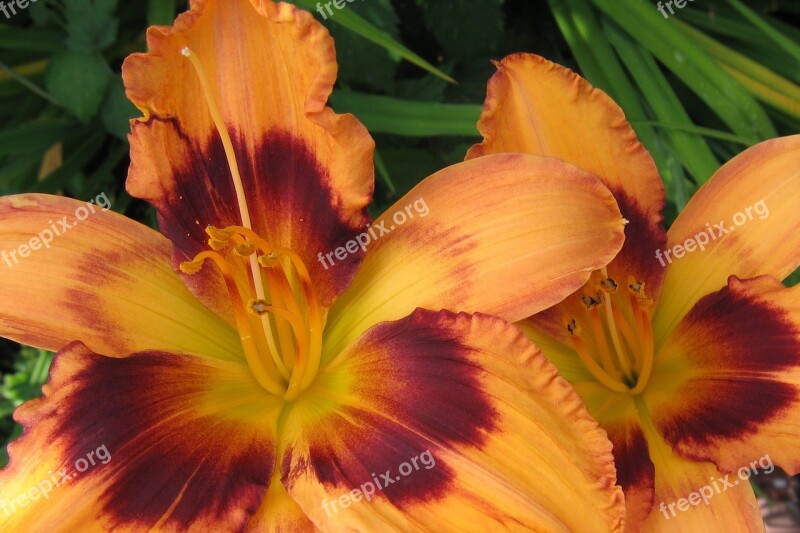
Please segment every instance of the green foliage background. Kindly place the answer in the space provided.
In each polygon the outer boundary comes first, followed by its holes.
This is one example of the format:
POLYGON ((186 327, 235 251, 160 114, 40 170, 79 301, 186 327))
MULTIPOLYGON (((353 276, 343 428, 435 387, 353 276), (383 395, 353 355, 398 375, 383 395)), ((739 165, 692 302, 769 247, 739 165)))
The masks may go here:
MULTIPOLYGON (((535 52, 578 71, 618 101, 659 166, 668 192, 667 220, 671 222, 692 195, 720 165, 745 148, 770 137, 800 133, 800 3, 795 0, 696 0, 666 20, 649 0, 356 0, 323 21, 335 38, 340 66, 339 80, 331 102, 338 112, 354 112, 377 139, 376 165, 378 182, 373 212, 379 213, 430 173, 462 160, 468 147, 479 140, 476 128, 487 81, 495 70, 490 61, 518 51, 535 52)), ((88 200, 105 191, 117 211, 154 226, 153 210, 125 193, 128 120, 138 113, 125 98, 119 71, 125 55, 145 49, 144 30, 150 24, 168 24, 186 4, 172 0, 121 3, 117 0, 39 0, 9 18, 0 15, 0 194, 47 192, 88 200)), ((39 395, 53 355, 0 339, 0 443, 20 433, 10 416, 17 404, 39 395)), ((316 0, 293 0, 316 14, 316 0)), ((2 447, 0 466, 8 460, 2 447)), ((797 272, 787 283, 797 283, 797 272)))

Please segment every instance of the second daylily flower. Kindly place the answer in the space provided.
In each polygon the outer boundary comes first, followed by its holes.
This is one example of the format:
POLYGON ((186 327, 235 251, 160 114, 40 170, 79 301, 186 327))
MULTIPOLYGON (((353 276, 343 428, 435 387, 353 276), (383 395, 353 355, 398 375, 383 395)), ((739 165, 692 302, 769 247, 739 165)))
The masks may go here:
MULTIPOLYGON (((5 273, 0 284, 0 335, 28 344, 59 351, 44 398, 23 406, 16 414, 27 430, 10 448, 11 464, 0 475, 0 530, 58 530, 349 530, 505 528, 613 531, 622 525, 623 507, 608 440, 556 369, 509 323, 558 303, 619 252, 624 224, 611 193, 592 175, 554 159, 507 153, 447 168, 424 181, 374 224, 391 227, 393 214, 422 199, 429 210, 424 220, 409 221, 332 266, 316 260, 368 230, 365 209, 373 194, 372 139, 351 115, 337 115, 325 105, 336 75, 333 42, 307 12, 265 0, 199 0, 169 28, 150 28, 147 53, 130 56, 123 68, 128 94, 145 116, 132 125, 129 192, 156 205, 162 234, 114 213, 96 213, 45 251, 32 255, 5 273), (365 484, 372 483, 371 501, 357 503, 366 494, 365 484)), ((81 204, 40 194, 0 198, 0 248, 16 247, 81 204)))
POLYGON ((653 162, 626 121, 622 110, 606 95, 575 74, 538 56, 519 54, 504 59, 490 84, 480 128, 485 141, 472 149, 467 159, 507 151, 559 157, 599 176, 614 193, 628 224, 624 249, 609 266, 596 272, 585 287, 561 304, 520 323, 526 333, 570 381, 612 439, 618 471, 626 496, 628 531, 751 531, 763 528, 752 489, 738 477, 739 469, 755 470, 765 457, 792 473, 800 471, 800 287, 786 288, 780 282, 800 265, 800 135, 761 143, 728 162, 694 197, 666 234, 662 228, 663 186, 653 162), (707 486, 713 487, 713 497, 678 503, 707 486), (723 473, 736 473, 736 483, 722 484, 723 473), (665 260, 664 249, 678 252, 665 260))

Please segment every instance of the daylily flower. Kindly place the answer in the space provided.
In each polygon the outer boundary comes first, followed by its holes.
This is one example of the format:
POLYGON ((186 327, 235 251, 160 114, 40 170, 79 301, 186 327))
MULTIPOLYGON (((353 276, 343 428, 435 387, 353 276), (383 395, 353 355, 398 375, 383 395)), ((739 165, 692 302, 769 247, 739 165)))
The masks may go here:
POLYGON ((800 135, 759 143, 726 164, 700 189, 666 234, 662 226, 665 191, 652 159, 637 139, 620 108, 605 94, 569 70, 536 56, 520 54, 503 59, 489 85, 480 128, 485 142, 472 148, 467 159, 499 152, 517 152, 552 156, 572 163, 600 177, 613 192, 629 225, 623 250, 611 264, 595 273, 586 285, 562 303, 519 324, 574 387, 612 440, 620 481, 626 494, 626 528, 631 531, 751 531, 763 528, 753 492, 744 478, 774 464, 796 474, 800 459, 800 287, 788 289, 779 282, 800 266, 800 135), (689 496, 701 490, 710 497, 689 496))
MULTIPOLYGON (((621 529, 624 509, 609 442, 571 387, 510 322, 550 307, 581 286, 622 248, 624 222, 610 192, 591 174, 551 158, 509 153, 460 164, 431 176, 370 225, 365 209, 373 192, 372 141, 362 124, 325 106, 338 69, 330 34, 306 12, 265 0, 199 0, 171 26, 148 30, 149 53, 129 56, 123 70, 128 95, 145 116, 132 124, 129 192, 155 205, 163 235, 115 213, 99 211, 3 272, 0 284, 0 334, 28 345, 59 351, 43 398, 22 406, 16 415, 26 431, 10 448, 11 463, 0 475, 0 530, 39 531, 403 530, 526 529, 604 531, 621 529), (350 244, 379 227, 365 251, 350 244)), ((12 249, 30 240, 55 220, 70 220, 81 202, 41 194, 0 198, 0 249, 12 249)))

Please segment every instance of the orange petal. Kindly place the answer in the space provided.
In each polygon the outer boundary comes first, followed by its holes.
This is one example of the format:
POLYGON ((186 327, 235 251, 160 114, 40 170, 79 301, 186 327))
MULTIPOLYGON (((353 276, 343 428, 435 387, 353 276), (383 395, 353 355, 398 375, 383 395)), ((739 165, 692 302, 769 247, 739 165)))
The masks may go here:
POLYGON ((613 443, 619 483, 624 488, 626 508, 626 531, 633 533, 643 531, 685 532, 706 531, 763 531, 760 515, 753 492, 746 480, 724 475, 711 463, 694 461, 675 454, 664 440, 652 419, 649 405, 637 397, 613 392, 596 383, 574 383, 577 392, 586 403, 589 413, 599 421, 613 443))
POLYGON ((688 243, 692 250, 689 254, 678 249, 682 257, 675 258, 668 264, 663 295, 656 313, 654 329, 658 344, 664 342, 686 313, 703 297, 725 286, 729 275, 733 274, 742 278, 751 278, 763 275, 784 279, 800 265, 800 166, 800 135, 763 142, 745 151, 723 166, 694 196, 670 229, 667 249, 688 243), (697 241, 707 241, 704 252, 698 248, 697 241))
POLYGON ((10 465, 0 472, 0 500, 6 503, 0 515, 0 528, 4 531, 188 531, 242 530, 262 501, 275 463, 275 433, 280 404, 260 389, 244 366, 233 363, 205 361, 195 357, 162 352, 143 352, 124 358, 110 358, 93 353, 80 343, 71 344, 57 355, 44 398, 23 405, 15 415, 25 427, 24 435, 10 446, 10 465))
MULTIPOLYGON (((182 261, 207 248, 205 226, 223 227, 243 224, 221 133, 229 134, 254 230, 273 245, 296 251, 307 265, 322 303, 328 305, 348 284, 361 258, 360 250, 350 255, 344 267, 326 271, 317 261, 317 254, 338 248, 362 230, 368 221, 365 209, 373 190, 372 152, 374 145, 365 128, 351 115, 338 115, 325 105, 337 72, 333 42, 326 30, 310 14, 285 3, 275 4, 269 0, 196 0, 190 11, 179 16, 172 27, 152 27, 148 32, 148 53, 129 56, 122 69, 128 96, 146 116, 133 124, 128 191, 156 206, 162 231, 175 243, 182 261), (192 62, 181 53, 186 46, 201 65, 212 98, 207 98, 192 62), (210 101, 216 101, 222 126, 218 131, 210 111, 210 101)), ((226 307, 217 294, 207 289, 197 293, 217 311, 226 307)))
POLYGON ((364 531, 402 530, 453 531, 479 530, 620 531, 623 507, 620 488, 615 487, 610 444, 570 387, 514 327, 494 317, 418 310, 404 320, 377 325, 323 370, 316 385, 297 405, 285 424, 289 446, 284 464, 284 482, 293 497, 318 526, 336 530, 352 529, 364 531), (319 409, 321 403, 331 406, 323 415, 319 409))
POLYGON ((764 526, 754 493, 747 480, 721 473, 712 463, 693 462, 677 456, 657 433, 651 421, 645 421, 645 431, 655 469, 655 491, 654 508, 643 529, 646 533, 693 533, 701 531, 750 532, 764 532, 764 526))
POLYGON ((679 454, 692 458, 712 461, 724 472, 734 472, 764 457, 792 473, 800 472, 800 285, 789 290, 773 278, 765 277, 744 281, 732 276, 727 287, 700 300, 685 318, 659 353, 646 397, 656 425, 679 454))
POLYGON ((373 223, 377 240, 369 244, 366 259, 349 289, 342 295, 330 312, 325 349, 329 357, 338 353, 374 324, 407 316, 417 307, 487 312, 513 322, 555 304, 587 281, 591 271, 607 264, 620 249, 623 239, 623 223, 611 193, 595 178, 573 166, 554 159, 520 154, 505 154, 480 158, 447 168, 426 179, 373 223))
MULTIPOLYGON (((618 482, 623 489, 625 498, 625 529, 628 533, 641 531, 643 525, 653 510, 655 472, 653 463, 650 458, 648 444, 633 397, 629 395, 616 393, 593 381, 580 379, 576 381, 570 380, 579 395, 585 403, 589 412, 607 433, 612 443, 618 482)), ((551 352, 547 351, 546 356, 551 361, 551 352)))
POLYGON ((626 280, 629 274, 647 283, 649 295, 656 298, 664 275, 659 265, 653 261, 653 252, 664 245, 665 235, 662 225, 665 196, 663 185, 654 162, 626 120, 622 109, 604 93, 570 70, 532 54, 513 54, 497 63, 498 71, 490 80, 483 112, 478 127, 485 140, 468 151, 468 159, 494 153, 519 152, 555 157, 574 164, 599 177, 613 193, 623 215, 630 223, 626 228, 626 241, 622 251, 609 267, 609 273, 616 279, 626 280))
POLYGON ((95 205, 93 214, 85 202, 47 195, 19 195, 0 198, 0 244, 2 280, 0 284, 0 336, 55 352, 73 340, 81 340, 94 350, 119 358, 135 351, 152 349, 196 353, 218 359, 241 360, 241 347, 237 332, 201 305, 186 288, 170 266, 171 247, 169 241, 150 228, 95 205))

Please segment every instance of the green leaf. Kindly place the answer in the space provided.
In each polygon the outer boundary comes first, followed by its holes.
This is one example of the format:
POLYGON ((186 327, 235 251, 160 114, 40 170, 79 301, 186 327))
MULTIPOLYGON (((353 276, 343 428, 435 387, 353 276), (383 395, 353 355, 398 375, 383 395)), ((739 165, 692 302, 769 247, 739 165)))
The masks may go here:
POLYGON ((497 50, 499 42, 504 34, 504 19, 500 0, 422 0, 420 2, 424 16, 425 26, 437 37, 449 58, 462 59, 491 54, 497 50))
POLYGON ((350 91, 338 90, 331 97, 332 106, 339 112, 351 112, 373 133, 388 133, 413 137, 449 135, 460 135, 478 137, 477 124, 482 109, 481 105, 455 104, 447 104, 404 100, 382 96, 372 95, 350 91))
MULTIPOLYGON (((455 81, 403 45, 399 43, 388 34, 380 30, 358 15, 351 9, 346 8, 334 11, 331 20, 373 42, 404 59, 452 83, 455 81)), ((317 14, 317 0, 292 0, 292 3, 317 14)), ((324 16, 328 17, 327 12, 323 11, 324 16)), ((345 0, 338 0, 346 5, 345 0)))
POLYGON ((114 14, 117 4, 117 0, 69 0, 64 3, 64 7, 68 33, 67 46, 73 50, 83 52, 101 51, 113 44, 116 39, 118 27, 118 21, 114 14))
POLYGON ((433 75, 428 74, 420 78, 398 80, 392 87, 393 92, 392 96, 405 99, 429 101, 442 101, 445 97, 445 91, 449 85, 443 80, 433 75))
MULTIPOLYGON (((688 126, 694 125, 684 107, 651 55, 634 43, 612 22, 605 25, 606 35, 622 59, 659 120, 663 122, 688 126)), ((673 130, 666 133, 679 159, 695 178, 698 184, 704 183, 719 169, 719 163, 701 136, 678 130, 673 130)))
POLYGON ((49 93, 64 107, 71 112, 83 122, 87 123, 97 112, 104 98, 107 86, 111 80, 109 67, 103 59, 96 54, 79 52, 68 50, 54 56, 46 72, 46 85, 49 93))
POLYGON ((172 23, 175 17, 176 7, 176 0, 147 0, 147 21, 149 26, 156 25, 168 25, 172 23))
POLYGON ((63 48, 63 39, 59 34, 54 32, 34 29, 29 28, 25 29, 17 28, 5 25, 0 25, 0 49, 7 50, 20 50, 50 53, 55 52, 63 48))
POLYGON ((0 156, 44 151, 75 131, 77 124, 74 120, 61 119, 27 123, 13 128, 0 130, 0 156))
POLYGON ((737 134, 752 139, 752 143, 777 136, 777 132, 764 110, 749 92, 727 72, 706 52, 685 37, 679 29, 665 20, 651 4, 643 0, 627 0, 609 3, 605 0, 592 0, 592 4, 605 13, 637 41, 646 48, 685 83, 737 134))
POLYGON ((404 195, 421 181, 432 174, 444 168, 445 164, 441 159, 429 151, 415 148, 383 148, 381 153, 386 165, 393 169, 395 177, 396 193, 398 197, 404 195))
MULTIPOLYGON (((340 84, 353 87, 362 87, 385 92, 390 91, 394 83, 394 74, 400 57, 393 56, 384 48, 377 45, 343 26, 336 24, 329 18, 325 23, 335 41, 339 68, 337 80, 340 84)), ((399 21, 389 0, 371 0, 367 2, 353 3, 347 7, 395 39, 399 39, 398 25, 399 21)), ((338 15, 332 5, 335 14, 338 15)))
POLYGON ((791 55, 796 60, 800 60, 800 45, 799 45, 773 27, 768 20, 762 17, 738 0, 728 0, 728 3, 734 7, 738 12, 754 26, 758 28, 762 33, 776 45, 791 55))
POLYGON ((82 168, 91 160, 95 157, 104 144, 105 136, 105 132, 99 128, 89 129, 89 130, 78 146, 64 161, 62 165, 39 181, 29 187, 31 192, 42 192, 53 193, 64 186, 71 179, 80 173, 82 168))
POLYGON ((123 82, 121 76, 116 76, 109 85, 101 109, 101 120, 107 131, 118 138, 127 141, 127 136, 130 130, 130 120, 140 114, 136 107, 127 99, 123 82))
MULTIPOLYGON (((6 466, 9 459, 7 451, 7 444, 0 449, 0 469, 6 466)), ((22 434, 22 427, 18 424, 14 424, 13 429, 11 433, 7 442, 11 442, 17 438, 22 434)))
POLYGON ((800 86, 782 77, 750 58, 731 49, 680 21, 675 21, 677 26, 690 38, 715 58, 728 71, 744 85, 749 88, 754 95, 762 101, 800 120, 800 86))
POLYGON ((651 128, 647 121, 649 117, 640 99, 640 95, 629 79, 607 39, 596 16, 586 0, 550 0, 550 5, 557 23, 574 54, 585 78, 595 86, 607 92, 622 108, 640 140, 654 159, 667 188, 674 189, 673 182, 681 177, 673 174, 674 165, 670 164, 671 158, 666 149, 665 142, 657 132, 651 128))

